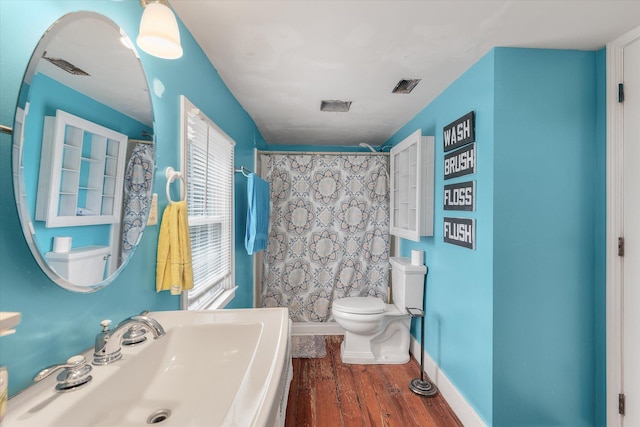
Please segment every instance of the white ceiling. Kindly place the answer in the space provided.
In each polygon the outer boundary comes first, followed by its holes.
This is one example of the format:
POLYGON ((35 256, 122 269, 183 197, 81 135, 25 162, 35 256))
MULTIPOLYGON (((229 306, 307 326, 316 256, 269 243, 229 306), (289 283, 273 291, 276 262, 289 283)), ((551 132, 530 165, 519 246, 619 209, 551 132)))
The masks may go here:
POLYGON ((122 30, 109 19, 91 12, 78 12, 64 17, 48 30, 34 52, 25 77, 26 83, 31 83, 32 75, 38 71, 73 89, 149 126, 153 125, 151 102, 146 78, 140 61, 135 51, 121 43, 122 30), (45 52, 47 57, 63 59, 90 74, 89 76, 79 76, 70 74, 42 59, 45 52))
POLYGON ((383 143, 494 46, 594 50, 640 24, 640 1, 605 0, 597 1, 562 0, 526 0, 492 1, 471 0, 421 1, 269 1, 171 0, 171 5, 198 42, 228 87, 255 122, 268 144, 319 145, 356 145, 363 142, 378 146, 383 143), (319 111, 321 99, 353 101, 349 113, 329 113, 319 111), (403 78, 423 79, 411 94, 392 94, 391 89, 403 78))

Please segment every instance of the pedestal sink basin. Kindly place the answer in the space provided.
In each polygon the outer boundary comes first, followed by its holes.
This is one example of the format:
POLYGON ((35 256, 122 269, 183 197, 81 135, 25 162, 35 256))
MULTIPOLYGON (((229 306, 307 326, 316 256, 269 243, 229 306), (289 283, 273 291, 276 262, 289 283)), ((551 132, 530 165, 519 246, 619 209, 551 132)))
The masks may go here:
MULTIPOLYGON (((165 328, 166 335, 156 340, 150 339, 136 346, 122 348, 123 359, 105 366, 94 366, 91 372, 93 379, 83 388, 68 393, 58 393, 54 390, 55 378, 49 378, 27 389, 10 400, 3 427, 23 426, 80 427, 116 426, 121 427, 154 425, 165 426, 264 426, 283 425, 288 386, 291 376, 291 362, 289 348, 289 323, 287 309, 276 309, 153 312, 148 314, 165 328)), ((91 361, 92 350, 84 355, 91 361)))

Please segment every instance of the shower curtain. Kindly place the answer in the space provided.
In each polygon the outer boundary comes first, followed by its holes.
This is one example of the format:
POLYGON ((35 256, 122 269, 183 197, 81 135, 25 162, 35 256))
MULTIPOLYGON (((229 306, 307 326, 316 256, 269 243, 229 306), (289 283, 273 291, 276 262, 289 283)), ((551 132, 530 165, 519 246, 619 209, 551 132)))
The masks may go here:
POLYGON ((137 245, 140 236, 145 226, 145 219, 150 208, 154 161, 154 147, 149 144, 138 143, 135 146, 129 159, 125 173, 124 186, 122 230, 121 255, 123 264, 137 245))
POLYGON ((262 288, 262 307, 288 307, 291 319, 300 322, 323 322, 331 319, 331 304, 334 299, 350 296, 371 296, 386 299, 388 282, 389 226, 388 156, 378 155, 293 154, 277 154, 261 153, 261 175, 269 182, 271 190, 271 210, 268 245, 264 257, 262 288))

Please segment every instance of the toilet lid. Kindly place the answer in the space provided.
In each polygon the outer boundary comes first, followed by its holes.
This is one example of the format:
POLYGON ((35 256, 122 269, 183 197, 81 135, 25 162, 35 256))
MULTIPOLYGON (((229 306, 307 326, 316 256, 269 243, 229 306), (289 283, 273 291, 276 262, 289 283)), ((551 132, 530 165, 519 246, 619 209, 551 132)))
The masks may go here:
POLYGON ((335 300, 333 303, 333 308, 342 312, 358 314, 372 314, 385 312, 385 304, 381 299, 373 297, 348 297, 335 300))

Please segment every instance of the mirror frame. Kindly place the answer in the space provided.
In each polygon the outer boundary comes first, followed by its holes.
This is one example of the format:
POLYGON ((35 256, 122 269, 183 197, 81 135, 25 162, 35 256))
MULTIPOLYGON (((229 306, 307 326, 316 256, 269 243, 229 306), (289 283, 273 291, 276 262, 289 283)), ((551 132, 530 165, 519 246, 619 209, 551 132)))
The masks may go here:
POLYGON ((39 55, 43 47, 47 46, 59 31, 59 25, 70 19, 82 19, 86 17, 102 20, 111 24, 115 30, 119 29, 121 37, 126 37, 129 41, 129 46, 139 65, 139 71, 144 78, 146 85, 146 91, 149 97, 149 104, 151 119, 151 127, 155 135, 155 125, 154 112, 149 83, 141 60, 135 45, 122 28, 110 18, 99 13, 90 11, 77 11, 68 13, 62 16, 49 26, 38 41, 30 58, 21 82, 15 111, 12 138, 12 167, 14 195, 19 219, 25 240, 34 259, 44 274, 57 285, 66 290, 78 293, 91 293, 101 289, 113 282, 126 267, 135 253, 145 231, 150 212, 157 170, 156 161, 156 137, 152 135, 154 148, 151 187, 149 195, 149 208, 146 213, 136 246, 111 275, 107 271, 107 277, 101 282, 90 285, 79 285, 71 282, 54 271, 45 258, 34 238, 35 230, 31 221, 32 216, 27 203, 21 200, 25 178, 21 169, 23 158, 23 134, 22 130, 25 123, 24 112, 20 100, 24 97, 25 82, 34 75, 39 62, 43 60, 39 55))

